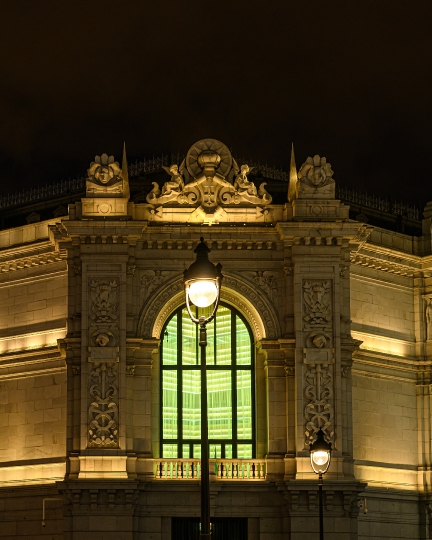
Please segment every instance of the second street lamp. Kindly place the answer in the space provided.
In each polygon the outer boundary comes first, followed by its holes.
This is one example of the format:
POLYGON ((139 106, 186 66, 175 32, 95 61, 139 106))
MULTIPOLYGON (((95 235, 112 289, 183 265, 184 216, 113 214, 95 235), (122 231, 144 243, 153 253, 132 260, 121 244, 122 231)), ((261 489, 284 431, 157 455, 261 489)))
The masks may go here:
POLYGON ((201 522, 200 539, 210 539, 211 535, 210 524, 210 496, 209 471, 208 418, 206 368, 207 324, 212 321, 215 316, 219 302, 222 277, 221 264, 213 265, 207 257, 210 250, 201 236, 199 245, 195 248, 196 260, 184 273, 184 281, 187 311, 191 320, 199 326, 199 342, 201 354, 201 522), (209 316, 199 315, 199 312, 193 313, 191 307, 191 303, 200 308, 209 308, 213 303, 213 310, 209 316))
POLYGON ((319 488, 319 520, 320 540, 323 540, 324 536, 323 527, 323 505, 322 496, 323 476, 327 471, 329 467, 331 458, 331 443, 326 442, 324 438, 324 433, 320 427, 317 433, 317 438, 314 443, 309 446, 311 465, 314 472, 319 475, 319 480, 318 484, 319 488))

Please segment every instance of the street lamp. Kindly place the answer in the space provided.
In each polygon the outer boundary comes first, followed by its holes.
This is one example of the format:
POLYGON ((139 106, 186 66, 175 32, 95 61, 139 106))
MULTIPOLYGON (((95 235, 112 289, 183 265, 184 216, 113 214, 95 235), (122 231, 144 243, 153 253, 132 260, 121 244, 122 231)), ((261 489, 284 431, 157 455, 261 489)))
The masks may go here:
POLYGON ((206 326, 215 316, 219 302, 222 276, 220 263, 214 266, 208 259, 208 254, 210 250, 201 236, 200 242, 194 251, 197 260, 184 272, 184 281, 187 311, 191 320, 199 326, 200 338, 199 342, 201 354, 201 522, 200 539, 211 539, 210 520, 210 500, 209 467, 208 423, 207 404, 206 361, 207 332, 206 326), (205 308, 214 305, 211 315, 207 317, 203 315, 198 317, 193 314, 191 308, 191 303, 200 308, 205 308))
POLYGON ((319 480, 318 484, 319 488, 319 518, 320 540, 324 540, 323 525, 323 505, 322 496, 323 476, 327 471, 329 467, 331 459, 331 443, 326 442, 324 438, 324 434, 321 428, 317 431, 317 438, 314 443, 309 446, 311 465, 314 472, 319 475, 319 480))

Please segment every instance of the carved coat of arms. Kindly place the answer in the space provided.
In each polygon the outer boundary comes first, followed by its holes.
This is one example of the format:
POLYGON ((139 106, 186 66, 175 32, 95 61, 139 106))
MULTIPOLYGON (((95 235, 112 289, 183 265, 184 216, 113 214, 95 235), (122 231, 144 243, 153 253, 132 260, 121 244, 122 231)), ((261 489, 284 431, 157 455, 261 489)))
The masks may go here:
POLYGON ((186 205, 203 208, 206 213, 211 214, 220 206, 237 205, 252 205, 258 207, 262 207, 271 203, 272 198, 265 188, 266 183, 262 183, 257 190, 255 184, 246 177, 253 169, 244 163, 240 168, 226 146, 222 143, 213 139, 205 139, 192 146, 183 162, 179 165, 175 164, 164 168, 171 178, 163 185, 162 190, 155 181, 152 190, 147 197, 147 202, 157 207, 170 203, 172 205, 186 205))

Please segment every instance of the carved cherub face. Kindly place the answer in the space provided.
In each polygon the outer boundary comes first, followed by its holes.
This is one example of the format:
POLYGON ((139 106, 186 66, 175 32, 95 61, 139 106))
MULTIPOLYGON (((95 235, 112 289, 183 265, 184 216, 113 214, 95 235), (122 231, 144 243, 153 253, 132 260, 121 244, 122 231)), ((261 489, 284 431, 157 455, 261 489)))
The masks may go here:
POLYGON ((105 333, 101 333, 96 336, 95 340, 98 345, 102 347, 106 346, 109 342, 110 341, 110 337, 106 334, 105 333))
POLYGON ((247 175, 250 171, 250 169, 248 165, 247 164, 243 164, 241 167, 241 173, 247 175))
POLYGON ((314 167, 314 168, 310 170, 311 175, 308 175, 309 179, 311 180, 313 184, 317 186, 324 183, 326 179, 326 175, 325 171, 323 167, 314 167))
POLYGON ((332 181, 333 172, 330 164, 326 162, 326 159, 316 155, 314 158, 308 157, 306 161, 299 170, 298 177, 299 179, 306 178, 309 184, 318 188, 327 184, 332 181))
POLYGON ((170 166, 170 169, 169 169, 172 174, 175 175, 179 174, 178 167, 178 165, 176 164, 174 164, 170 166))
POLYGON ((101 182, 103 184, 107 184, 114 176, 114 172, 111 166, 106 166, 100 165, 102 166, 97 167, 94 174, 95 178, 101 182))

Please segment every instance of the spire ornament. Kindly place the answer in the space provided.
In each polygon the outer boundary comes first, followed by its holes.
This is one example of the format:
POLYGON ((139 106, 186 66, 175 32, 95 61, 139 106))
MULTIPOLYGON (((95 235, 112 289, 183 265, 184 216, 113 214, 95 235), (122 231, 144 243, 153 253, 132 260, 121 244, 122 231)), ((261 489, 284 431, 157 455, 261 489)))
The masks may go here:
POLYGON ((124 142, 123 151, 122 162, 122 166, 123 188, 123 196, 129 200, 130 196, 130 190, 128 172, 128 166, 126 154, 126 149, 125 140, 124 142))
POLYGON ((292 142, 291 154, 290 165, 289 177, 288 198, 289 202, 293 201, 298 195, 298 178, 295 160, 294 150, 294 146, 292 142))

